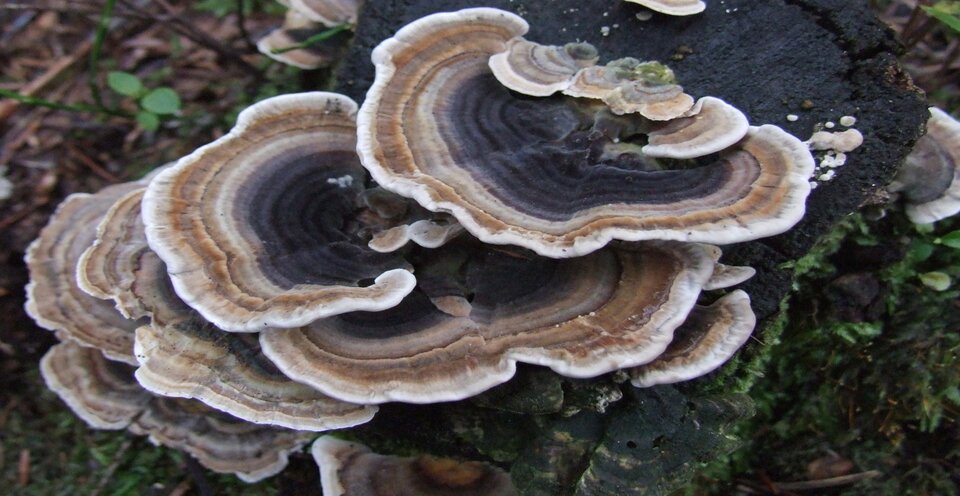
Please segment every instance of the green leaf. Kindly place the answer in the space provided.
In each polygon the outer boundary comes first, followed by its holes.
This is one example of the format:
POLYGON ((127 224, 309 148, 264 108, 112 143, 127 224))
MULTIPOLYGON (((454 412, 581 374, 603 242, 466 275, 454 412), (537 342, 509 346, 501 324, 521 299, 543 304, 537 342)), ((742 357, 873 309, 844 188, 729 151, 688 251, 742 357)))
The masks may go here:
POLYGON ((957 405, 960 405, 960 390, 957 386, 953 386, 944 390, 944 395, 948 400, 957 405))
POLYGON ((948 289, 952 283, 950 278, 946 273, 935 271, 922 274, 919 276, 922 283, 926 286, 936 291, 944 291, 948 289))
POLYGON ((943 23, 955 31, 960 32, 960 17, 956 16, 940 6, 920 6, 927 14, 943 23))
POLYGON ((940 240, 941 244, 956 249, 960 249, 960 229, 949 233, 943 236, 940 240))
POLYGON ((934 245, 925 241, 917 239, 913 239, 908 250, 908 255, 911 261, 915 263, 924 261, 930 258, 935 249, 934 245))
POLYGON ((108 86, 117 93, 127 96, 134 97, 138 97, 143 93, 145 89, 142 83, 138 77, 130 73, 119 71, 112 71, 108 73, 107 80, 108 86))
POLYGON ((160 121, 159 117, 155 114, 150 112, 145 111, 141 111, 136 114, 136 120, 140 126, 144 129, 148 131, 156 131, 159 127, 160 121))
POLYGON ((181 103, 178 95, 172 88, 166 87, 162 87, 153 90, 143 97, 140 102, 143 109, 149 112, 162 115, 169 114, 173 114, 180 110, 181 103))

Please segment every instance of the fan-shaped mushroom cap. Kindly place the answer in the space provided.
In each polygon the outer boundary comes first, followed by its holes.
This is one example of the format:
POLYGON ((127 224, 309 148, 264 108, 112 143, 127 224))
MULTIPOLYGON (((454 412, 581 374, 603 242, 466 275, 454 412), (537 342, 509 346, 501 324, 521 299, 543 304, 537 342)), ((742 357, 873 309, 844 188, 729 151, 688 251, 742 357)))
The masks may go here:
POLYGON ((611 64, 604 66, 596 66, 584 68, 576 73, 573 79, 563 91, 565 95, 576 97, 598 99, 602 99, 611 92, 624 83, 624 82, 618 71, 611 69, 611 64))
POLYGON ((271 327, 301 326, 319 318, 355 310, 378 311, 395 305, 414 288, 415 279, 399 258, 371 251, 353 231, 357 197, 363 186, 364 174, 355 157, 354 102, 341 95, 320 92, 279 96, 261 102, 242 112, 232 132, 186 157, 151 181, 143 200, 143 214, 149 245, 166 263, 178 295, 216 326, 229 331, 249 332, 271 327))
POLYGON ((149 315, 135 297, 132 289, 136 281, 136 276, 139 272, 141 259, 149 250, 144 233, 144 227, 140 213, 140 203, 146 187, 140 187, 120 197, 106 213, 97 228, 97 234, 93 244, 84 251, 77 264, 77 280, 79 287, 89 294, 98 298, 114 300, 118 311, 126 318, 137 319, 149 315))
POLYGON ((363 162, 380 186, 412 198, 429 210, 449 212, 471 233, 486 243, 519 245, 551 257, 578 256, 600 248, 611 240, 670 239, 719 243, 744 241, 784 232, 801 218, 814 162, 807 148, 797 139, 772 125, 754 128, 742 142, 724 154, 719 163, 681 170, 647 171, 639 164, 603 164, 594 149, 613 143, 614 138, 589 131, 595 120, 564 100, 519 98, 504 89, 491 75, 487 63, 488 56, 503 50, 504 44, 527 28, 517 16, 494 9, 470 9, 429 16, 408 25, 373 51, 377 77, 358 116, 359 150, 363 162))
POLYGON ((283 26, 270 32, 257 42, 257 49, 264 55, 285 64, 308 70, 327 66, 335 62, 340 48, 321 43, 291 50, 283 50, 303 42, 325 30, 325 26, 309 19, 296 10, 291 9, 287 11, 283 26))
POLYGON ((689 380, 707 374, 724 364, 749 338, 755 326, 756 318, 750 306, 749 296, 741 290, 735 290, 707 307, 697 306, 690 314, 685 322, 676 331, 676 337, 661 357, 647 364, 631 370, 632 384, 638 387, 646 387, 689 380))
POLYGON ((40 234, 27 251, 25 260, 30 272, 30 282, 27 287, 26 312, 42 327, 55 331, 61 340, 70 339, 82 345, 97 348, 110 358, 136 364, 133 354, 133 332, 139 324, 118 314, 111 302, 91 296, 78 287, 76 275, 78 261, 85 250, 94 242, 98 224, 114 202, 126 193, 141 186, 136 183, 125 183, 108 187, 95 194, 75 193, 63 201, 40 234))
POLYGON ((648 134, 648 144, 641 149, 647 156, 683 159, 695 158, 718 152, 735 144, 745 136, 749 128, 749 124, 745 115, 734 107, 719 99, 712 97, 704 97, 697 101, 697 111, 691 115, 667 121, 654 129, 648 134))
POLYGON ((195 398, 213 407, 254 423, 275 425, 300 430, 320 431, 349 427, 367 422, 376 414, 377 407, 356 405, 333 399, 305 385, 294 382, 280 372, 262 353, 256 336, 245 334, 228 334, 194 319, 167 326, 144 326, 136 331, 136 354, 142 365, 136 372, 136 379, 148 390, 164 396, 195 398))
POLYGON ((703 290, 709 290, 724 289, 741 283, 753 277, 756 273, 755 268, 744 266, 734 266, 717 263, 712 274, 710 279, 705 284, 703 290))
POLYGON ((650 85, 643 82, 635 82, 630 84, 620 85, 602 98, 604 102, 609 106, 612 112, 618 115, 637 113, 649 119, 656 121, 668 121, 682 116, 692 109, 695 103, 694 98, 683 92, 682 87, 673 84, 665 85, 650 85))
POLYGON ((756 273, 755 268, 744 266, 734 266, 718 263, 723 253, 719 247, 712 245, 702 245, 708 252, 715 263, 714 268, 709 280, 705 284, 703 289, 709 291, 711 290, 724 289, 737 285, 753 277, 756 273))
POLYGON ((547 96, 567 88, 579 70, 596 64, 599 57, 595 48, 587 43, 572 43, 562 46, 553 46, 543 45, 518 37, 507 42, 506 50, 491 56, 488 63, 491 70, 500 83, 514 91, 533 96, 547 96))
POLYGON ((50 349, 42 362, 42 372, 50 388, 61 397, 76 414, 95 428, 116 429, 127 428, 135 434, 149 435, 155 443, 186 451, 211 470, 235 474, 245 481, 252 482, 277 473, 285 467, 288 453, 300 449, 313 435, 309 433, 245 423, 195 401, 155 397, 140 387, 133 378, 133 369, 125 364, 109 361, 94 349, 82 347, 71 342, 63 342, 50 349))
POLYGON ((626 0, 627 2, 639 4, 654 11, 670 15, 679 16, 693 15, 704 11, 706 7, 705 1, 700 0, 626 0))
POLYGON ((281 373, 261 353, 256 337, 239 334, 227 334, 205 322, 179 299, 173 291, 163 262, 148 248, 140 217, 141 190, 136 190, 120 199, 101 223, 97 241, 87 253, 86 266, 81 264, 81 273, 86 272, 110 290, 113 297, 139 316, 151 316, 152 324, 136 330, 135 354, 141 365, 135 376, 146 389, 161 395, 194 398, 244 420, 305 430, 325 430, 353 426, 370 420, 377 408, 349 404, 330 398, 307 386, 295 383, 281 373))
POLYGON ((644 62, 631 57, 613 60, 603 66, 586 67, 577 72, 563 90, 564 95, 602 100, 617 115, 632 114, 637 113, 648 119, 659 121, 666 121, 694 112, 693 108, 695 104, 693 97, 683 92, 683 88, 675 83, 676 79, 672 70, 659 62, 651 61, 644 62))
POLYGON ((100 429, 124 429, 138 415, 152 398, 133 378, 133 368, 125 363, 108 360, 95 348, 84 347, 70 341, 65 341, 50 348, 41 360, 40 371, 48 387, 62 399, 74 413, 92 427, 100 429))
POLYGON ((935 222, 960 212, 960 123, 946 112, 934 107, 930 107, 931 116, 927 123, 927 134, 920 138, 904 163, 898 176, 888 189, 901 192, 907 200, 906 212, 911 221, 919 224, 935 222))
POLYGON ((358 403, 380 403, 390 401, 421 403, 458 400, 478 393, 512 378, 518 361, 546 366, 565 376, 588 377, 648 362, 660 354, 672 338, 672 332, 686 317, 713 268, 713 260, 703 245, 653 242, 630 247, 602 250, 583 257, 557 260, 483 248, 463 265, 453 269, 466 274, 465 285, 472 296, 468 316, 458 317, 437 309, 421 291, 414 292, 397 307, 377 313, 353 313, 318 321, 302 329, 279 330, 261 334, 261 344, 266 355, 287 375, 335 397, 358 403))
POLYGON ((411 241, 419 246, 427 248, 438 248, 463 233, 463 227, 453 219, 436 216, 439 218, 418 220, 409 224, 397 226, 374 234, 371 240, 368 244, 370 248, 376 251, 385 253, 394 251, 402 247, 411 241))
POLYGON ((486 243, 519 245, 551 257, 579 256, 602 247, 611 240, 671 239, 723 243, 749 240, 784 232, 801 218, 814 160, 801 141, 773 126, 755 127, 741 143, 723 155, 719 163, 683 170, 643 171, 618 163, 613 168, 590 158, 592 149, 614 140, 588 131, 592 123, 561 99, 515 98, 491 76, 487 63, 488 56, 502 51, 505 43, 525 30, 527 25, 515 15, 492 9, 470 9, 458 12, 428 16, 408 25, 373 51, 378 74, 358 117, 359 151, 363 162, 380 186, 413 198, 429 210, 450 212, 468 231, 486 243))
POLYGON ((148 436, 153 443, 186 451, 205 467, 216 472, 233 473, 243 481, 253 483, 276 474, 286 467, 290 453, 300 450, 315 434, 244 422, 196 401, 173 398, 155 398, 149 407, 128 429, 135 434, 148 436))
POLYGON ((331 27, 341 24, 356 24, 358 13, 363 4, 363 0, 287 0, 290 7, 309 19, 331 27))
POLYGON ((508 474, 497 467, 482 462, 467 462, 450 459, 427 456, 408 458, 376 454, 364 445, 337 439, 330 436, 322 436, 312 445, 311 452, 319 467, 323 494, 330 496, 510 496, 518 494, 508 474))

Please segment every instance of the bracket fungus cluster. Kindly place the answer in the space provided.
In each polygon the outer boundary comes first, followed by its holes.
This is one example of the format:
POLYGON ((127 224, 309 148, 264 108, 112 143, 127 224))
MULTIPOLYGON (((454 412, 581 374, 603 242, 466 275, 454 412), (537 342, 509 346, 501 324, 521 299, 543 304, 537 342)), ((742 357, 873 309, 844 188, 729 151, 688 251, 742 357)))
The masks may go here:
MULTIPOLYGON (((804 143, 773 125, 748 127, 742 114, 716 98, 683 107, 674 120, 659 121, 632 114, 617 115, 593 98, 559 97, 529 98, 507 88, 490 68, 489 59, 510 49, 529 27, 518 16, 491 9, 472 9, 450 14, 438 14, 413 22, 373 50, 376 78, 358 115, 358 148, 362 162, 380 186, 413 199, 429 210, 451 213, 469 233, 486 243, 518 245, 549 257, 583 256, 615 240, 634 241, 660 239, 728 244, 778 234, 793 226, 802 217, 813 161, 804 143), (657 158, 666 156, 709 159, 714 163, 672 168, 657 158), (643 144, 651 132, 653 144, 643 144)), ((509 53, 507 59, 528 62, 510 75, 521 79, 547 64, 521 57, 568 50, 559 48, 509 53)))
POLYGON ((919 139, 903 165, 900 172, 888 189, 903 196, 906 203, 905 212, 912 222, 919 224, 931 223, 954 215, 960 212, 960 122, 939 108, 931 107, 926 134, 919 139))
MULTIPOLYGON (((720 367, 746 340, 756 323, 746 292, 727 289, 753 276, 753 269, 721 264, 719 244, 747 241, 786 231, 802 217, 813 160, 804 143, 773 125, 750 126, 742 112, 717 98, 686 95, 665 66, 626 58, 598 66, 601 55, 590 45, 543 46, 523 39, 528 24, 516 15, 487 7, 432 15, 408 25, 373 51, 377 77, 361 109, 346 96, 320 92, 278 96, 245 109, 233 131, 146 179, 67 199, 27 256, 31 272, 28 309, 38 322, 67 340, 44 359, 46 380, 91 426, 127 427, 177 447, 202 438, 169 429, 198 429, 217 435, 213 445, 187 448, 208 467, 247 475, 269 472, 312 431, 343 428, 369 421, 384 402, 430 403, 463 399, 510 380, 519 362, 544 366, 566 377, 585 378, 625 369, 638 387, 688 380, 720 367), (267 468, 226 462, 254 452, 275 462, 267 468), (87 361, 57 358, 68 348, 87 361), (249 427, 230 429, 216 427, 231 422, 249 427), (100 421, 108 409, 120 416, 100 421)), ((493 488, 476 494, 500 494, 505 474, 479 464, 433 473, 449 462, 380 460, 344 443, 324 437, 314 449, 333 495, 347 485, 326 478, 385 466, 405 477, 453 477, 493 488), (349 459, 350 469, 336 469, 332 457, 349 459)))

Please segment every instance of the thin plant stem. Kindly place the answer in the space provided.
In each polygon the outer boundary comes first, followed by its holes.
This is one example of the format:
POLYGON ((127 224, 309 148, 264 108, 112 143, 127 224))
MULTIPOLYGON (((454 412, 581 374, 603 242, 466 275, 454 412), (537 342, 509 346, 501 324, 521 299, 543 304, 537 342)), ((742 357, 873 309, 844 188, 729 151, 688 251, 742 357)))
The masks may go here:
POLYGON ((106 0, 98 22, 94 40, 90 55, 88 83, 95 104, 105 109, 97 80, 98 70, 98 66, 103 44, 113 18, 113 11, 117 0, 106 0))
POLYGON ((254 44, 248 31, 246 25, 245 0, 236 0, 237 16, 237 21, 240 33, 244 43, 247 47, 247 50, 252 53, 256 53, 257 51, 256 45, 254 44))
POLYGON ((14 91, 4 89, 0 89, 0 97, 10 98, 25 104, 59 110, 74 112, 85 112, 102 114, 128 118, 132 118, 132 115, 118 110, 109 109, 98 105, 78 104, 66 104, 47 100, 40 98, 24 95, 14 91))
POLYGON ((306 48, 312 45, 326 40, 342 32, 350 29, 351 25, 346 23, 335 26, 310 37, 303 41, 290 46, 273 49, 272 48, 271 53, 276 54, 280 54, 299 49, 306 48))

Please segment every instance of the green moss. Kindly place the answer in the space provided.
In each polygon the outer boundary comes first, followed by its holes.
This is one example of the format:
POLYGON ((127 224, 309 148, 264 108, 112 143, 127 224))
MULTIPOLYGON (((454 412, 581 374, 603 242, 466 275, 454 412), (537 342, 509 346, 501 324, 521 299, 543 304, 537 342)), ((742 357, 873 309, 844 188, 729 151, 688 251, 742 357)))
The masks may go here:
POLYGON ((806 465, 832 451, 854 462, 854 471, 880 470, 884 477, 837 488, 835 494, 957 494, 960 477, 960 431, 956 424, 960 399, 960 364, 956 355, 960 347, 960 290, 937 291, 924 285, 919 275, 937 270, 953 276, 960 268, 960 251, 943 244, 958 221, 945 221, 936 226, 916 228, 895 212, 879 222, 869 222, 860 217, 850 217, 824 238, 809 255, 791 265, 798 273, 795 294, 781 305, 779 317, 765 328, 761 338, 781 341, 756 355, 752 367, 741 365, 739 386, 749 386, 749 395, 756 401, 759 414, 737 428, 749 441, 744 448, 706 468, 696 486, 687 488, 688 494, 727 493, 733 480, 758 480, 757 472, 774 481, 807 480, 806 465), (831 287, 847 275, 878 285, 876 296, 855 283, 847 291, 865 291, 846 298, 831 287), (903 255, 882 263, 862 255, 868 246, 903 255), (773 339, 765 333, 775 329, 773 339))

